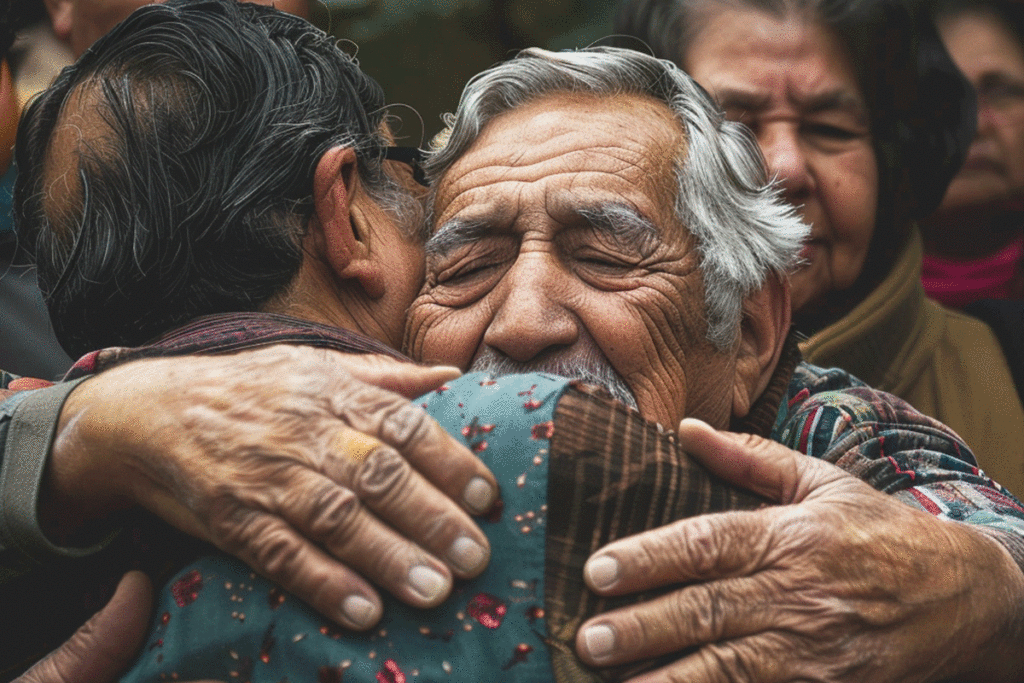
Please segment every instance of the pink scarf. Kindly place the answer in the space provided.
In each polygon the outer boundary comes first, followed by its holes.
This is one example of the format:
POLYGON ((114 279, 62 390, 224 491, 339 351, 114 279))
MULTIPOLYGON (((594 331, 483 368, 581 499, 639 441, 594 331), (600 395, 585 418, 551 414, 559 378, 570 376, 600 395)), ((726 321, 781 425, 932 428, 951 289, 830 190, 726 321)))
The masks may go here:
POLYGON ((1012 296, 1010 286, 1024 258, 1024 236, 1017 238, 999 251, 975 260, 964 261, 925 255, 923 259, 922 280, 927 296, 949 307, 961 308, 976 300, 989 298, 1006 299, 1012 296))

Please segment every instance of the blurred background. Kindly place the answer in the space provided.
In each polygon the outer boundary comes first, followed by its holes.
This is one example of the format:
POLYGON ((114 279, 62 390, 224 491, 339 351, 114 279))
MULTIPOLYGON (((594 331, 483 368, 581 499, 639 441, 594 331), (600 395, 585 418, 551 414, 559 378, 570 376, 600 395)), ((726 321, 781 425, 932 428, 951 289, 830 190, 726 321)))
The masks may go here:
MULTIPOLYGON (((382 84, 390 102, 412 105, 422 116, 425 128, 424 142, 441 129, 441 113, 454 110, 462 87, 468 79, 485 68, 512 55, 522 48, 536 46, 552 49, 583 47, 611 33, 614 0, 334 0, 314 8, 313 22, 338 37, 352 40, 358 47, 358 57, 363 68, 382 84)), ((418 144, 415 118, 396 110, 407 125, 401 132, 408 144, 418 144)))
MULTIPOLYGON (((418 111, 424 121, 424 143, 441 129, 441 113, 454 110, 462 86, 472 75, 526 47, 536 46, 555 49, 585 46, 611 33, 614 0, 310 0, 310 18, 314 24, 337 37, 353 42, 348 51, 356 53, 363 68, 381 83, 391 103, 409 105, 418 111)), ((31 28, 22 32, 10 57, 21 101, 46 86, 61 67, 74 59, 67 46, 53 37, 43 0, 22 0, 32 5, 31 28)), ((405 144, 419 144, 421 133, 416 115, 397 107, 394 112, 406 123, 402 133, 405 144)), ((142 0, 104 0, 107 5, 141 5, 142 0)))

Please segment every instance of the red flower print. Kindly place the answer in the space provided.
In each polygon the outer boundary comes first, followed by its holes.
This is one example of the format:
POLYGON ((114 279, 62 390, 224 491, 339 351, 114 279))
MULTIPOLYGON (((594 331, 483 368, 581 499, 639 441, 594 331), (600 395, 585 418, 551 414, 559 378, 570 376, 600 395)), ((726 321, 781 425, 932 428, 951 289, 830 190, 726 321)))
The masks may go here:
POLYGON ((485 593, 479 593, 470 600, 467 606, 467 613, 485 627, 491 629, 497 629, 501 624, 503 619, 507 612, 507 606, 495 596, 485 593))
POLYGON ((406 677, 397 664, 394 659, 389 659, 384 662, 384 668, 376 674, 376 680, 380 683, 406 683, 406 677))
POLYGON ((192 570, 180 579, 172 584, 171 589, 172 595, 177 605, 182 608, 190 604, 196 600, 203 584, 201 574, 196 570, 192 570))

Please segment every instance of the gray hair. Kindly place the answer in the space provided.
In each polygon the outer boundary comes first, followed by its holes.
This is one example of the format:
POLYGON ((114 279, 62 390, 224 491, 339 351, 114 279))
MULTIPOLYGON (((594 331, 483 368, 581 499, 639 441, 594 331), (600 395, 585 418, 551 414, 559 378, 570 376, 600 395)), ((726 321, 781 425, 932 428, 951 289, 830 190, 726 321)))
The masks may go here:
POLYGON ((720 349, 728 348, 737 340, 743 300, 763 285, 770 274, 785 278, 798 261, 800 247, 809 230, 766 177, 765 164, 755 140, 743 125, 727 121, 705 91, 674 64, 638 52, 608 47, 554 53, 534 48, 522 51, 515 58, 484 71, 469 82, 463 92, 456 115, 449 117, 443 143, 434 149, 423 167, 433 186, 470 147, 487 123, 497 116, 525 104, 558 93, 586 93, 601 96, 638 95, 664 102, 679 121, 687 141, 676 161, 677 194, 674 213, 695 239, 704 280, 708 339, 720 349))

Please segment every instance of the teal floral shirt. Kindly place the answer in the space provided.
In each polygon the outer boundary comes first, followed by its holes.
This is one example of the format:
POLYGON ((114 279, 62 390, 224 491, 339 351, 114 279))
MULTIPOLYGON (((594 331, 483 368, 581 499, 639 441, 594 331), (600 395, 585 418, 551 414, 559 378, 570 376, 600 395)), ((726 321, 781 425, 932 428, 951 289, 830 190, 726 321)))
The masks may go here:
POLYGON ((223 555, 202 558, 179 572, 160 593, 148 643, 133 669, 122 680, 126 683, 214 678, 226 681, 324 681, 410 683, 417 681, 553 681, 544 616, 544 574, 548 455, 555 403, 568 384, 565 378, 536 374, 492 380, 481 374, 466 375, 420 399, 423 407, 451 433, 457 435, 490 466, 502 487, 503 508, 496 517, 479 521, 492 544, 492 559, 484 575, 456 586, 453 597, 437 608, 419 611, 386 597, 384 618, 376 630, 365 634, 345 632, 238 561, 223 555))

